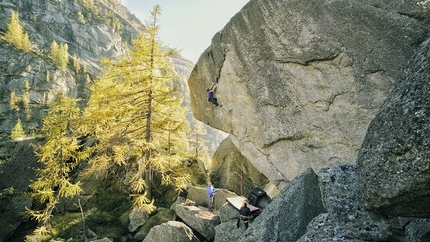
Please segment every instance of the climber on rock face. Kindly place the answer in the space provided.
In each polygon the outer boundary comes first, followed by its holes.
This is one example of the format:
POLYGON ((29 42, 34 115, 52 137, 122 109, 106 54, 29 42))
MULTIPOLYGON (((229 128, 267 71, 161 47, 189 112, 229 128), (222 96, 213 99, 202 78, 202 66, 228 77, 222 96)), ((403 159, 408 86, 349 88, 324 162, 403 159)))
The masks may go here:
POLYGON ((210 88, 208 86, 206 89, 208 100, 208 101, 213 103, 215 105, 221 107, 222 105, 218 103, 217 97, 216 99, 213 95, 213 94, 216 88, 215 82, 210 88))

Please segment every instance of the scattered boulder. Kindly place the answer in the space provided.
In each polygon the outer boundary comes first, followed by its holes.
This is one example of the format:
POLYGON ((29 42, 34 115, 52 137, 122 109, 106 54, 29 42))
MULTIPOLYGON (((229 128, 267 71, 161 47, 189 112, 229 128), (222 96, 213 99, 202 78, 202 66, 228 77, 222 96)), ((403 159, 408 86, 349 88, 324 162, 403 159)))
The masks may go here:
POLYGON ((215 236, 215 228, 220 222, 220 217, 212 213, 195 206, 185 206, 185 204, 177 204, 175 210, 177 216, 189 226, 198 232, 203 236, 209 240, 213 239, 215 236))
POLYGON ((383 214, 391 216, 416 217, 430 217, 430 108, 430 39, 428 39, 415 54, 404 71, 405 79, 398 84, 378 112, 369 127, 358 156, 357 162, 361 188, 370 207, 383 214))
POLYGON ((143 241, 144 242, 154 242, 165 241, 186 242, 198 242, 200 241, 194 234, 190 228, 185 224, 181 222, 175 221, 170 221, 153 227, 143 241))
POLYGON ((227 222, 231 220, 237 219, 239 216, 239 211, 234 207, 228 203, 225 203, 218 212, 219 217, 220 215, 221 223, 227 222))
MULTIPOLYGON (((273 201, 264 209, 260 215, 251 222, 248 228, 243 234, 238 241, 244 242, 247 241, 295 241, 301 237, 306 231, 306 227, 310 221, 318 215, 325 212, 321 199, 321 195, 318 183, 318 177, 311 168, 310 168, 289 183, 273 201)), ((219 241, 227 241, 222 239, 219 241)))
MULTIPOLYGON (((208 199, 207 192, 206 188, 192 186, 187 189, 189 190, 188 191, 187 198, 195 202, 197 206, 201 206, 208 207, 208 199)), ((214 209, 217 210, 221 208, 226 202, 226 198, 230 197, 234 197, 238 195, 233 192, 229 191, 225 189, 221 189, 217 188, 217 192, 214 198, 214 209)))
POLYGON ((145 238, 151 229, 155 226, 165 223, 169 221, 175 220, 175 214, 174 210, 165 208, 159 207, 154 215, 151 215, 144 225, 140 227, 133 237, 133 241, 140 242, 145 238))
POLYGON ((145 211, 142 209, 137 208, 133 208, 129 215, 129 222, 130 220, 128 227, 129 232, 134 232, 147 221, 148 221, 149 217, 149 214, 145 211))

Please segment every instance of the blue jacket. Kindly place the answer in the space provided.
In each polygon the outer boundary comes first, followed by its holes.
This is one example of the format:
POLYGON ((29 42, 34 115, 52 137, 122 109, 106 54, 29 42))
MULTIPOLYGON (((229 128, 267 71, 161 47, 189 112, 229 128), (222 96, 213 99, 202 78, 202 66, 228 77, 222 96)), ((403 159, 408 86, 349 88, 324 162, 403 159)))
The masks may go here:
POLYGON ((212 197, 215 193, 217 191, 214 187, 210 185, 211 186, 207 186, 207 191, 208 197, 212 197))

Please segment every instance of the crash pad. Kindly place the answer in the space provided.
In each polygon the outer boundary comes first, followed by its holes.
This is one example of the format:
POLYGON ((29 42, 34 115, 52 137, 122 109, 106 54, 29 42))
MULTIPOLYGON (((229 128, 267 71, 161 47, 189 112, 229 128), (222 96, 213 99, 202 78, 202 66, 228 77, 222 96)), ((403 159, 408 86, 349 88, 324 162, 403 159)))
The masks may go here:
MULTIPOLYGON (((236 197, 230 197, 226 199, 228 203, 234 207, 239 211, 242 206, 244 201, 246 201, 246 198, 238 196, 236 197)), ((257 212, 261 209, 259 208, 254 206, 248 203, 247 202, 247 207, 250 209, 251 213, 257 212)))

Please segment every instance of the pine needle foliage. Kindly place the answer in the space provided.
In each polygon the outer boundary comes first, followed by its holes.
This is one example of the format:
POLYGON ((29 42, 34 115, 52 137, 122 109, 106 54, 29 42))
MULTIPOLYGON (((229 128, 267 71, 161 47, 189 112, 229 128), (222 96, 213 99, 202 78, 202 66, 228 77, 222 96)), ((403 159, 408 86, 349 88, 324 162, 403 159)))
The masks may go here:
POLYGON ((26 137, 26 135, 22 126, 21 118, 20 120, 19 118, 16 124, 12 130, 11 134, 11 138, 15 140, 21 139, 26 137))
POLYGON ((66 43, 62 44, 58 44, 55 40, 51 43, 50 56, 56 67, 60 68, 61 69, 65 69, 67 66, 69 62, 68 57, 68 46, 66 43))
POLYGON ((36 231, 47 231, 50 225, 51 214, 61 197, 72 197, 77 195, 81 192, 80 183, 72 183, 70 176, 71 172, 75 169, 79 161, 88 158, 85 152, 80 151, 80 146, 75 134, 76 126, 79 124, 80 110, 77 106, 78 100, 58 94, 48 112, 48 114, 43 120, 44 123, 41 132, 44 136, 46 140, 45 144, 35 146, 35 153, 43 167, 36 171, 37 178, 30 186, 33 192, 32 194, 41 204, 45 203, 46 207, 39 211, 28 209, 27 210, 31 217, 41 223, 41 227, 36 231))
POLYGON ((101 77, 93 81, 91 88, 91 95, 83 114, 83 124, 80 128, 81 133, 96 140, 95 145, 89 148, 93 155, 89 162, 91 167, 87 175, 95 175, 101 178, 105 178, 110 175, 115 176, 119 183, 126 186, 134 201, 134 207, 141 208, 151 212, 154 208, 151 193, 152 177, 155 171, 161 175, 163 184, 175 184, 178 189, 185 186, 184 178, 180 179, 171 175, 172 171, 180 162, 181 158, 178 154, 181 148, 186 147, 185 132, 188 126, 185 117, 185 109, 181 106, 182 100, 177 92, 173 89, 172 80, 175 75, 171 57, 179 52, 175 50, 167 50, 158 39, 158 28, 157 24, 160 8, 157 4, 151 13, 152 21, 147 25, 148 30, 132 42, 134 48, 128 52, 128 56, 116 61, 106 59, 102 60, 104 67, 101 77), (124 175, 118 176, 118 171, 122 171, 124 175))
POLYGON ((202 122, 195 120, 194 121, 194 126, 192 131, 191 134, 193 137, 191 138, 192 140, 191 144, 193 145, 194 152, 194 158, 197 159, 203 158, 199 156, 201 156, 208 153, 208 149, 206 145, 205 144, 204 136, 207 135, 207 131, 204 127, 202 122))
POLYGON ((6 33, 6 39, 8 43, 13 45, 20 49, 24 50, 26 52, 30 51, 30 43, 28 34, 24 32, 23 26, 19 23, 19 14, 13 11, 12 11, 10 24, 9 22, 8 25, 8 29, 6 33))

